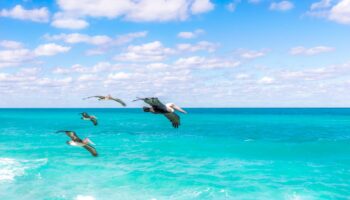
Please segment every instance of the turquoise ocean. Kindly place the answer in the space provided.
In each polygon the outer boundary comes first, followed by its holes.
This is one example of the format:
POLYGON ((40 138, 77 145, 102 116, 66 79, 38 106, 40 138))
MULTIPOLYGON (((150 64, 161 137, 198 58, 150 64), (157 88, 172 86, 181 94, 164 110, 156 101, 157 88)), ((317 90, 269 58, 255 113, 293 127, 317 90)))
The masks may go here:
POLYGON ((242 199, 292 200, 317 199, 350 199, 350 109, 300 109, 286 108, 208 109, 187 109, 188 115, 181 114, 182 125, 175 130, 164 116, 142 113, 142 109, 88 109, 0 109, 0 200, 141 200, 242 199), (100 157, 93 157, 83 148, 67 146, 66 141, 70 139, 63 133, 54 133, 58 130, 73 130, 82 138, 89 137, 95 144, 100 157), (79 113, 85 112, 98 117, 99 125, 95 127, 91 122, 81 120, 79 113))

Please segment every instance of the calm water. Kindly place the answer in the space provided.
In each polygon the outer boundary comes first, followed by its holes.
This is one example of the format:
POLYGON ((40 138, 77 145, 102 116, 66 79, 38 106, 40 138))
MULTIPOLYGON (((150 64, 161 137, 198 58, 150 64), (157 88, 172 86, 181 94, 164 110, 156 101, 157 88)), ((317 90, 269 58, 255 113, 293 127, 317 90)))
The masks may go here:
POLYGON ((19 200, 69 200, 180 199, 184 200, 201 199, 350 199, 350 109, 186 109, 190 113, 182 116, 182 126, 174 130, 165 117, 144 113, 139 109, 0 109, 0 200, 19 200), (60 129, 73 130, 82 138, 89 137, 95 144, 100 156, 95 159, 84 149, 65 145, 69 138, 63 133, 54 133, 60 129), (85 111, 98 117, 100 125, 95 128, 90 122, 81 120, 78 113, 85 111))

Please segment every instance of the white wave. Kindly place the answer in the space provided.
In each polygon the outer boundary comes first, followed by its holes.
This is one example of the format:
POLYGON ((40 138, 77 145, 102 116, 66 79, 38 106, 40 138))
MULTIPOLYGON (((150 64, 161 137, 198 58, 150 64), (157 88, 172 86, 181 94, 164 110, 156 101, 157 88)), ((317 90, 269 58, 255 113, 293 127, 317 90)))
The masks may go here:
POLYGON ((94 200, 96 199, 92 196, 82 195, 77 195, 75 199, 76 200, 94 200))
POLYGON ((0 158, 0 182, 9 181, 14 181, 16 176, 22 176, 24 175, 26 170, 29 169, 33 169, 41 166, 47 163, 47 159, 26 160, 18 160, 11 158, 0 158))

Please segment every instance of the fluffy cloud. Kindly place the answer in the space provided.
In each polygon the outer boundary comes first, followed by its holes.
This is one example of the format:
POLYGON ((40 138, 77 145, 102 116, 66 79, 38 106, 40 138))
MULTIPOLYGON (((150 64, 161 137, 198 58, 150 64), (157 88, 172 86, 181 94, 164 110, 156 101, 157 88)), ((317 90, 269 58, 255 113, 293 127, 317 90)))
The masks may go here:
POLYGON ((344 24, 350 24, 350 0, 341 0, 340 2, 333 7, 332 8, 330 11, 329 19, 336 22, 344 24))
POLYGON ((291 48, 290 53, 290 54, 295 55, 304 55, 309 56, 316 55, 322 53, 331 52, 335 50, 333 47, 322 46, 318 46, 310 48, 307 48, 305 47, 300 46, 298 47, 291 48))
POLYGON ((159 61, 163 60, 168 56, 175 53, 176 52, 172 49, 164 47, 162 43, 158 41, 153 42, 140 45, 131 45, 127 47, 126 51, 116 56, 115 55, 115 60, 121 61, 136 62, 148 62, 159 61))
POLYGON ((238 53, 241 58, 248 59, 252 59, 264 56, 267 54, 268 50, 258 50, 260 51, 254 50, 239 50, 238 53))
POLYGON ((207 12, 213 9, 214 5, 208 0, 142 0, 138 1, 126 0, 121 0, 117 3, 113 0, 102 0, 97 2, 92 0, 79 0, 75 1, 65 0, 58 0, 57 2, 62 11, 63 15, 74 16, 75 18, 90 17, 105 17, 110 19, 118 17, 122 17, 127 20, 132 21, 161 21, 182 20, 186 20, 189 16, 207 12))
POLYGON ((288 1, 282 1, 280 2, 272 2, 270 5, 270 10, 285 11, 286 11, 290 10, 294 8, 294 4, 292 2, 288 1))
POLYGON ((34 51, 35 55, 38 56, 50 56, 55 55, 59 53, 63 53, 69 51, 70 49, 70 47, 58 45, 54 43, 47 43, 49 44, 44 44, 37 47, 34 51))
POLYGON ((77 18, 77 17, 66 15, 62 13, 56 13, 53 18, 53 20, 51 23, 51 25, 57 28, 71 29, 74 30, 83 29, 89 26, 89 23, 82 19, 77 18))
POLYGON ((236 67, 240 65, 240 62, 238 61, 234 61, 218 58, 209 58, 197 56, 192 56, 194 57, 180 58, 173 64, 179 68, 184 68, 201 69, 205 69, 224 68, 229 68, 236 67))
POLYGON ((274 78, 266 76, 264 77, 263 77, 260 79, 258 81, 259 84, 270 84, 274 83, 275 79, 274 81, 274 78))
POLYGON ((320 1, 312 4, 309 11, 306 14, 310 16, 324 18, 328 19, 328 20, 336 22, 342 24, 350 24, 350 0, 341 0, 337 1, 327 0, 322 0, 320 1))
POLYGON ((1 41, 0 42, 0 46, 7 49, 17 49, 22 48, 22 43, 15 41, 7 40, 3 40, 1 41))
POLYGON ((34 57, 31 51, 27 49, 22 49, 22 48, 20 49, 1 50, 0 51, 0 67, 4 67, 15 66, 23 62, 31 59, 34 57))
MULTIPOLYGON (((231 12, 234 12, 235 11, 238 4, 241 3, 241 0, 232 0, 231 2, 226 5, 226 9, 231 12)), ((249 3, 251 3, 250 0, 249 3)))
POLYGON ((191 10, 193 14, 197 14, 207 12, 213 9, 214 7, 214 5, 209 1, 211 0, 195 0, 192 5, 191 8, 191 10))
POLYGON ((8 17, 16 19, 24 20, 28 20, 36 22, 48 22, 49 20, 49 12, 47 8, 45 7, 40 8, 36 9, 24 9, 21 5, 17 5, 13 8, 8 10, 9 9, 2 9, 0 12, 0 16, 4 17, 8 17))
POLYGON ((217 49, 219 45, 218 44, 205 41, 201 41, 195 44, 190 44, 186 43, 184 44, 179 44, 177 45, 177 49, 180 51, 185 51, 194 52, 204 50, 204 51, 213 52, 217 49))
POLYGON ((204 33, 204 30, 200 29, 198 29, 192 32, 182 32, 178 33, 178 37, 180 38, 189 39, 195 38, 204 33))
POLYGON ((108 43, 112 41, 113 40, 109 37, 104 35, 100 35, 90 36, 85 34, 75 33, 70 33, 72 34, 67 34, 49 35, 45 35, 44 37, 49 40, 59 40, 63 41, 67 43, 73 44, 78 43, 86 43, 96 45, 100 45, 108 43))

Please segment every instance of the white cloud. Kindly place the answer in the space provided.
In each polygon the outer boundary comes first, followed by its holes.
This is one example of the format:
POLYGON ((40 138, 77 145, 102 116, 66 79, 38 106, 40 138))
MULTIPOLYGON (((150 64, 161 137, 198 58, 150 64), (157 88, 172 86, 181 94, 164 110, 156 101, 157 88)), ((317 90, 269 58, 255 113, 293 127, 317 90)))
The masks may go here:
POLYGON ((97 75, 92 74, 84 74, 80 76, 77 78, 77 81, 83 82, 96 81, 100 79, 96 76, 97 75))
POLYGON ((142 31, 138 32, 128 33, 123 35, 119 35, 112 43, 114 45, 120 45, 125 44, 131 42, 135 39, 138 38, 142 38, 147 36, 148 32, 146 31, 142 31))
POLYGON ((153 42, 140 45, 131 45, 127 47, 126 51, 120 54, 115 56, 115 60, 121 61, 138 62, 146 62, 159 61, 164 60, 167 56, 175 53, 176 52, 172 49, 164 47, 162 43, 158 41, 153 42))
POLYGON ((191 7, 192 13, 197 14, 207 12, 213 9, 214 9, 214 4, 211 3, 210 0, 194 0, 194 2, 191 7))
POLYGON ((74 30, 83 29, 89 26, 89 23, 82 19, 77 18, 77 17, 66 15, 63 13, 56 13, 53 18, 51 25, 57 28, 70 29, 74 30))
POLYGON ((238 61, 234 61, 217 58, 209 58, 197 56, 192 56, 194 57, 180 58, 174 63, 177 68, 184 68, 201 69, 205 69, 224 68, 230 68, 235 67, 240 65, 240 62, 238 61))
POLYGON ((123 72, 119 72, 117 73, 113 73, 108 75, 108 79, 113 80, 123 80, 131 78, 129 77, 131 76, 127 73, 123 72))
POLYGON ((73 15, 77 18, 86 17, 105 17, 111 19, 118 17, 122 17, 127 20, 139 22, 142 21, 162 21, 183 20, 187 19, 190 15, 194 15, 210 11, 215 7, 209 0, 141 0, 137 1, 129 0, 119 0, 117 4, 114 0, 102 0, 98 1, 90 0, 78 0, 74 1, 68 0, 58 0, 58 4, 62 11, 68 15, 73 15))
POLYGON ((204 51, 213 52, 217 49, 219 45, 218 44, 205 41, 201 41, 195 44, 190 44, 186 43, 184 44, 179 44, 177 45, 177 49, 180 51, 185 51, 194 52, 204 50, 204 51))
POLYGON ((341 0, 340 2, 333 7, 332 8, 330 11, 329 19, 336 22, 344 24, 350 24, 350 0, 341 0))
POLYGON ((342 24, 350 24, 350 0, 340 0, 336 1, 328 0, 322 0, 320 1, 312 4, 309 11, 306 14, 310 16, 315 17, 323 18, 342 24))
POLYGON ((67 34, 49 35, 45 35, 44 37, 49 40, 61 40, 67 43, 73 44, 78 43, 86 43, 96 45, 100 45, 108 43, 112 41, 113 40, 109 37, 104 35, 100 35, 90 36, 85 34, 75 33, 70 33, 72 34, 67 34))
POLYGON ((147 68, 153 70, 158 70, 165 69, 169 67, 169 65, 164 63, 149 63, 151 64, 147 64, 146 67, 147 68))
POLYGON ((260 57, 265 56, 268 50, 262 50, 258 51, 254 50, 241 50, 238 52, 240 56, 241 57, 245 59, 252 59, 260 57))
POLYGON ((180 38, 189 39, 195 38, 204 33, 204 30, 200 29, 198 29, 192 32, 182 32, 178 33, 178 37, 180 38))
POLYGON ((240 80, 245 79, 247 79, 251 76, 249 74, 241 73, 239 75, 238 73, 235 77, 235 78, 240 80))
POLYGON ((0 50, 0 67, 4 67, 15 66, 21 63, 22 62, 32 59, 34 57, 30 50, 26 49, 11 49, 9 50, 0 50))
MULTIPOLYGON (((231 2, 226 5, 226 9, 231 12, 234 12, 235 11, 237 6, 241 1, 242 0, 232 0, 231 2)), ((252 3, 250 1, 247 2, 252 3)))
POLYGON ((15 7, 9 10, 7 9, 2 9, 0 12, 0 16, 4 17, 8 17, 16 19, 24 20, 28 20, 36 22, 48 22, 49 18, 49 12, 47 8, 45 7, 40 8, 36 9, 27 9, 29 10, 24 9, 21 5, 16 5, 15 7))
POLYGON ((274 78, 266 76, 264 77, 263 77, 260 79, 258 81, 259 84, 270 84, 274 83, 275 79, 274 81, 274 78))
POLYGON ((316 55, 322 53, 331 52, 335 50, 333 47, 322 46, 318 46, 310 48, 302 47, 304 46, 301 46, 292 48, 291 47, 290 54, 295 55, 305 55, 309 56, 316 55))
POLYGON ((270 10, 285 11, 286 11, 290 10, 294 8, 294 4, 292 2, 288 1, 282 1, 280 2, 272 2, 270 5, 270 10))
POLYGON ((328 8, 331 6, 331 1, 333 0, 321 0, 321 1, 313 3, 310 8, 311 10, 315 10, 319 9, 328 8))
POLYGON ((0 42, 0 46, 7 49, 18 49, 22 48, 22 43, 15 41, 7 40, 3 40, 1 41, 0 42))
POLYGON ((236 3, 232 2, 226 5, 227 10, 231 11, 229 12, 234 12, 236 9, 236 5, 237 7, 236 3))
POLYGON ((44 44, 37 47, 34 51, 35 55, 40 56, 51 56, 59 53, 63 53, 69 51, 70 49, 70 47, 69 47, 58 45, 54 43, 47 43, 49 44, 44 44))

